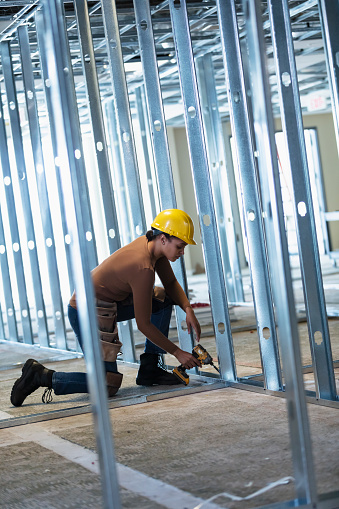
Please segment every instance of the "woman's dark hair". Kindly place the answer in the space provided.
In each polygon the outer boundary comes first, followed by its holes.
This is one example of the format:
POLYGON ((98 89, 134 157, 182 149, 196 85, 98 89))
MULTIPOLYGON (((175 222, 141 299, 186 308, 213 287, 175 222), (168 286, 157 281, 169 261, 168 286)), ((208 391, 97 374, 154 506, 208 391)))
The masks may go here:
POLYGON ((148 241, 149 242, 155 239, 158 235, 162 234, 165 235, 166 238, 171 239, 171 235, 168 234, 164 232, 162 232, 153 228, 152 229, 147 231, 146 233, 146 237, 148 241))

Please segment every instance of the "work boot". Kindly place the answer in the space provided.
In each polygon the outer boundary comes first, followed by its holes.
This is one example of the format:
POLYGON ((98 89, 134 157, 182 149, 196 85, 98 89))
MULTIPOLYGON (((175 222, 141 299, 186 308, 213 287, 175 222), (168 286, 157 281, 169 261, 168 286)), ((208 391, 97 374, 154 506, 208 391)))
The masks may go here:
POLYGON ((22 369, 22 374, 20 378, 16 380, 13 386, 10 399, 12 404, 17 407, 22 405, 27 396, 31 394, 40 387, 46 387, 42 400, 45 404, 52 400, 51 394, 52 388, 52 376, 55 371, 48 369, 34 359, 28 359, 22 369))
POLYGON ((117 392, 122 384, 123 374, 122 374, 118 372, 106 372, 106 383, 107 387, 108 395, 109 398, 114 396, 117 392))
POLYGON ((143 353, 140 357, 140 365, 138 373, 136 380, 136 384, 139 385, 149 386, 156 385, 176 385, 181 383, 176 376, 166 370, 163 366, 161 361, 162 357, 157 354, 143 353))

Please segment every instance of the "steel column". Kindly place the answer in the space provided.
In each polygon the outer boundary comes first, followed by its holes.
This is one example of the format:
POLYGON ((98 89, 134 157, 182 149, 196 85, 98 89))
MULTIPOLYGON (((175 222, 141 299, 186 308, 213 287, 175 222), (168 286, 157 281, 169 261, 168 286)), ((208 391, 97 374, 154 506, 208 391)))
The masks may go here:
POLYGON ((236 302, 244 302, 244 296, 234 223, 229 181, 226 165, 226 159, 221 120, 219 112, 213 63, 210 53, 196 59, 202 109, 211 171, 211 181, 214 198, 220 242, 221 254, 223 265, 228 299, 229 303, 236 302))
POLYGON ((110 144, 110 152, 112 160, 112 164, 113 180, 117 205, 117 210, 120 227, 121 242, 124 246, 132 241, 129 227, 128 206, 128 201, 126 179, 124 175, 124 170, 121 158, 120 146, 113 100, 110 100, 105 103, 105 115, 110 144))
POLYGON ((152 217, 155 218, 157 214, 155 200, 155 195, 152 176, 151 168, 150 153, 148 144, 148 140, 150 137, 150 132, 149 127, 145 118, 144 104, 145 100, 143 91, 142 86, 135 89, 135 93, 136 101, 135 101, 137 112, 137 116, 139 124, 144 157, 148 187, 148 191, 151 209, 152 213, 152 217))
POLYGON ((134 143, 133 131, 124 66, 120 38, 116 8, 114 0, 101 0, 101 5, 109 62, 115 107, 116 121, 118 129, 124 172, 128 183, 129 203, 131 217, 130 218, 132 226, 132 237, 135 238, 146 232, 146 226, 141 189, 134 143))
MULTIPOLYGON (((19 303, 21 315, 21 322, 23 334, 23 341, 29 344, 33 344, 33 335, 32 330, 30 309, 28 303, 26 285, 23 267, 23 263, 20 245, 20 241, 12 181, 10 164, 7 141, 7 135, 5 125, 1 93, 0 94, 0 146, 1 168, 1 174, 4 182, 7 210, 9 221, 11 240, 11 249, 13 249, 13 253, 16 281, 18 292, 19 303)), ((16 322, 15 309, 13 303, 12 296, 10 293, 7 309, 7 314, 12 324, 12 330, 13 340, 18 341, 18 336, 14 339, 14 334, 17 334, 16 327, 16 322)), ((0 208, 4 207, 3 203, 0 208)))
POLYGON ((271 278, 283 364, 283 368, 286 387, 287 406, 291 441, 296 493, 299 503, 312 503, 316 507, 317 499, 316 483, 313 466, 312 449, 303 380, 298 331, 286 234, 274 134, 274 125, 268 78, 266 68, 266 51, 261 14, 261 2, 257 0, 243 0, 243 9, 245 18, 251 78, 252 96, 256 98, 253 102, 254 130, 259 153, 258 162, 263 206, 267 237, 267 246, 271 278))
MULTIPOLYGON (((114 193, 107 146, 98 80, 96 71, 94 50, 89 17, 87 3, 82 0, 75 0, 77 23, 80 42, 81 57, 86 89, 88 105, 89 105, 91 126, 95 145, 95 151, 99 173, 99 177, 103 201, 107 235, 110 254, 111 254, 121 247, 119 229, 115 204, 114 199, 114 193)), ((135 362, 135 352, 134 348, 132 326, 128 327, 120 327, 121 339, 123 345, 124 361, 135 362)))
POLYGON ((87 373, 95 425, 101 471, 105 508, 120 509, 121 505, 120 500, 114 453, 112 432, 109 417, 107 403, 107 392, 104 380, 104 374, 98 337, 98 329, 94 302, 94 298, 86 236, 86 228, 84 210, 88 205, 87 199, 82 197, 82 187, 79 181, 85 171, 83 155, 79 141, 79 135, 77 118, 75 114, 77 107, 74 95, 72 91, 73 81, 69 68, 65 68, 63 57, 67 51, 67 39, 64 22, 62 0, 42 0, 45 29, 41 35, 45 40, 46 53, 51 89, 51 97, 54 110, 55 131, 57 135, 57 147, 60 160, 63 190, 70 197, 65 201, 66 206, 67 220, 72 238, 71 244, 72 252, 72 261, 77 297, 80 326, 86 354, 87 373))
POLYGON ((287 0, 276 2, 268 1, 271 24, 272 41, 277 72, 277 79, 281 105, 281 118, 286 141, 287 153, 294 194, 293 199, 295 220, 297 231, 300 261, 311 351, 313 362, 317 396, 326 399, 336 399, 336 389, 330 340, 320 262, 307 159, 299 94, 298 83, 290 21, 290 14, 287 0))
MULTIPOLYGON (((149 2, 149 0, 140 0, 134 3, 138 36, 140 48, 140 52, 143 68, 145 91, 154 157, 158 186, 159 196, 162 210, 177 207, 169 149, 161 92, 152 24, 149 2)), ((179 341, 181 348, 188 351, 192 350, 194 344, 193 333, 188 334, 187 329, 182 328, 182 323, 185 323, 186 314, 180 307, 176 306, 175 308, 177 328, 179 341)), ((184 262, 183 257, 172 264, 175 275, 177 279, 188 296, 188 287, 184 262)))
MULTIPOLYGON (((44 32, 43 17, 35 14, 35 19, 37 38, 39 51, 40 67, 44 90, 49 121, 49 130, 51 137, 52 148, 54 157, 54 161, 57 161, 57 149, 56 134, 54 128, 55 123, 53 119, 53 108, 51 100, 50 83, 47 66, 46 55, 46 50, 44 46, 44 38, 40 36, 44 32)), ((73 277, 71 265, 71 261, 70 244, 66 240, 68 237, 68 233, 66 221, 64 197, 63 198, 60 172, 60 168, 55 164, 54 166, 57 185, 60 212, 62 225, 63 237, 67 266, 68 278, 70 290, 70 294, 73 292, 75 287, 73 277)))
POLYGON ((265 232, 263 223, 256 164, 253 152, 253 146, 248 112, 248 108, 239 37, 235 4, 234 0, 217 0, 219 22, 221 34, 223 55, 231 123, 237 155, 239 176, 243 193, 244 221, 248 245, 250 270, 260 349, 266 388, 272 390, 282 390, 282 384, 280 363, 275 321, 266 252, 265 232))
POLYGON ((66 340, 66 334, 64 313, 60 287, 60 282, 53 231, 51 214, 48 195, 43 154, 39 121, 32 64, 27 26, 22 26, 18 28, 18 34, 24 89, 32 150, 35 167, 35 173, 37 184, 43 230, 45 238, 45 247, 50 283, 56 344, 57 348, 62 349, 67 349, 66 340))
POLYGON ((10 47, 10 42, 1 42, 2 67, 7 98, 10 121, 18 178, 27 235, 28 248, 31 270, 36 311, 36 318, 38 329, 38 335, 41 346, 49 347, 49 340, 46 313, 42 290, 42 286, 37 251, 37 245, 34 231, 34 227, 27 178, 27 174, 24 154, 23 141, 20 123, 19 109, 16 92, 10 47))
POLYGON ((177 58, 181 91, 184 103, 185 119, 193 178, 198 209, 209 288, 211 306, 216 342, 222 377, 227 380, 232 381, 236 380, 236 372, 229 314, 225 286, 213 200, 205 141, 204 136, 201 111, 188 20, 186 4, 186 0, 170 0, 169 4, 173 30, 173 34, 177 58))
POLYGON ((112 253, 121 247, 120 242, 116 210, 115 208, 114 197, 107 146, 101 104, 101 100, 96 68, 92 37, 87 3, 82 0, 75 0, 75 8, 79 38, 82 65, 90 116, 91 128, 95 146, 95 154, 98 167, 100 184, 103 200, 107 239, 110 253, 112 253))
MULTIPOLYGON (((83 201, 86 201, 87 205, 83 211, 83 220, 86 230, 87 247, 90 267, 91 270, 98 265, 98 261, 96 247, 95 235, 93 227, 91 212, 91 207, 88 188, 86 172, 85 166, 83 166, 84 171, 79 173, 78 178, 78 184, 83 201)), ((64 54, 62 55, 63 61, 63 67, 66 73, 71 77, 65 81, 68 88, 68 93, 73 95, 73 104, 77 106, 77 104, 72 67, 68 38, 65 39, 66 45, 64 54)), ((78 109, 77 107, 73 110, 73 123, 74 137, 77 141, 75 151, 76 149, 75 156, 81 158, 83 149, 82 146, 82 140, 78 109)), ((55 162, 59 172, 60 172, 59 161, 61 160, 56 158, 55 162)), ((44 44, 41 44, 40 51, 42 53, 46 51, 44 44)), ((46 63, 46 55, 41 55, 41 62, 46 63)), ((51 104, 52 109, 51 118, 55 113, 55 109, 51 104)), ((52 78, 47 72, 49 82, 52 78)), ((67 207, 67 203, 65 203, 65 207, 67 207)), ((66 28, 65 28, 65 32, 67 35, 66 28)), ((47 70, 48 68, 48 61, 47 63, 47 70)))
POLYGON ((334 121, 338 151, 339 154, 339 35, 338 31, 339 19, 339 5, 338 1, 328 0, 318 0, 319 13, 322 30, 327 67, 329 82, 331 91, 333 119, 334 121))

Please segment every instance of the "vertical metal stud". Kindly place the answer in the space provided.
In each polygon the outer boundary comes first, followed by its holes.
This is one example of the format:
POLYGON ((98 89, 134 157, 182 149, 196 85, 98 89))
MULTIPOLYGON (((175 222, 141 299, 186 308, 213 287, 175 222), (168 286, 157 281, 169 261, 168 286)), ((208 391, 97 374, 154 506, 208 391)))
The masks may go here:
POLYGON ((82 0, 75 0, 75 8, 79 38, 82 65, 89 109, 91 128, 95 146, 95 152, 99 173, 99 178, 103 201, 106 226, 106 232, 110 254, 120 248, 120 242, 116 211, 114 201, 114 193, 112 183, 106 139, 101 104, 101 100, 97 75, 91 30, 87 3, 82 0))
MULTIPOLYGON (((20 124, 19 110, 15 86, 11 55, 9 42, 2 42, 1 47, 2 65, 4 76, 4 80, 9 109, 8 107, 17 169, 19 183, 22 202, 29 249, 29 255, 32 277, 38 328, 38 333, 39 341, 42 346, 49 346, 48 330, 45 307, 42 290, 42 285, 37 254, 37 245, 34 230, 30 199, 27 180, 27 174, 24 153, 22 134, 20 124)), ((22 310, 26 313, 29 310, 22 310)))
POLYGON ((221 253, 224 271, 228 299, 229 303, 236 302, 244 302, 244 296, 234 223, 229 181, 226 166, 226 157, 224 145, 222 127, 218 106, 213 64, 211 54, 207 54, 196 59, 202 109, 211 171, 211 181, 214 198, 220 242, 221 253))
POLYGON ((132 124, 124 66, 121 46, 117 14, 114 0, 102 0, 101 4, 110 69, 114 99, 116 119, 117 124, 123 164, 128 186, 130 214, 131 214, 130 220, 133 227, 132 238, 142 235, 146 231, 146 227, 141 190, 139 175, 135 150, 132 124))
POLYGON ((147 181, 148 185, 150 205, 152 213, 152 219, 157 215, 155 200, 154 189, 152 177, 150 155, 148 146, 149 130, 147 122, 145 118, 144 103, 144 95, 142 87, 137 87, 135 91, 137 115, 140 128, 141 138, 146 171, 147 181))
POLYGON ((184 104, 185 118, 191 164, 199 215, 211 304, 216 341, 222 376, 227 380, 232 381, 236 380, 236 372, 229 314, 227 300, 225 292, 225 286, 213 200, 203 128, 199 97, 188 20, 186 4, 185 0, 170 0, 169 4, 176 52, 179 70, 180 85, 184 104))
POLYGON ((72 262, 75 281, 80 327, 86 353, 87 374, 88 378, 97 440, 105 507, 109 509, 121 509, 112 434, 107 405, 107 392, 105 387, 103 367, 98 337, 98 329, 94 304, 94 294, 90 271, 89 253, 87 247, 85 218, 83 209, 87 207, 87 201, 82 199, 82 188, 78 185, 81 174, 85 171, 83 156, 79 142, 78 123, 74 118, 77 107, 72 88, 67 82, 72 80, 69 69, 65 69, 63 58, 67 49, 67 39, 64 22, 62 0, 42 0, 45 29, 41 35, 45 40, 46 56, 51 84, 51 97, 54 110, 53 118, 56 124, 57 146, 62 172, 62 184, 65 192, 73 191, 66 203, 67 220, 72 238, 71 246, 72 250, 72 262))
MULTIPOLYGON (((85 83, 90 114, 90 118, 95 147, 99 176, 104 208, 104 212, 106 224, 106 231, 110 253, 114 252, 121 247, 119 229, 115 204, 114 199, 114 193, 107 146, 98 80, 96 71, 94 51, 87 3, 82 0, 75 0, 77 22, 79 34, 81 55, 83 71, 85 76, 85 83)), ((120 327, 121 337, 123 348, 124 360, 130 362, 135 362, 135 352, 134 348, 132 326, 120 327)))
POLYGON ((339 154, 339 35, 338 31, 339 17, 339 5, 337 1, 329 0, 318 0, 319 12, 325 50, 328 74, 331 92, 332 102, 332 109, 336 135, 338 152, 339 154))
MULTIPOLYGON (((145 91, 151 135, 161 208, 168 209, 177 207, 169 150, 159 77, 150 10, 149 0, 140 0, 134 3, 138 36, 140 48, 140 52, 143 68, 145 91)), ((185 312, 176 305, 175 309, 178 334, 179 341, 181 348, 190 351, 194 345, 193 334, 188 334, 187 329, 182 327, 186 317, 185 312)), ((188 287, 183 257, 175 262, 172 266, 177 279, 188 296, 188 287)))
POLYGON ((56 344, 57 348, 62 349, 66 349, 66 335, 63 304, 61 295, 59 274, 58 270, 50 207, 49 203, 41 138, 34 81, 32 61, 31 58, 27 25, 18 28, 18 34, 23 80, 31 142, 40 207, 43 229, 45 240, 45 247, 50 283, 56 344))
MULTIPOLYGON (((86 173, 85 171, 79 173, 78 180, 78 184, 83 201, 86 201, 87 205, 83 211, 83 220, 86 229, 87 251, 88 249, 89 262, 91 270, 98 264, 95 235, 93 227, 89 195, 86 173)), ((69 76, 65 83, 68 88, 68 93, 73 95, 73 104, 77 104, 71 60, 69 45, 66 39, 65 53, 62 55, 63 61, 63 67, 65 75, 69 76)), ((81 159, 83 156, 83 152, 81 132, 78 110, 76 107, 73 112, 74 116, 73 123, 74 137, 77 141, 75 147, 75 157, 81 159)), ((48 68, 48 62, 46 62, 46 55, 41 55, 41 63, 47 64, 47 70, 48 68)), ((40 52, 43 53, 47 50, 42 43, 40 47, 40 52)), ((50 116, 51 118, 55 110, 51 104, 52 112, 50 116)), ((47 79, 51 81, 52 77, 47 73, 47 79)), ((56 166, 59 162, 59 159, 56 160, 56 166)))
POLYGON ((121 241, 124 246, 132 241, 129 225, 128 210, 128 199, 126 187, 126 180, 124 177, 124 170, 121 157, 119 138, 116 122, 116 117, 114 109, 114 104, 113 100, 105 101, 105 117, 107 125, 107 129, 109 138, 110 151, 112 162, 113 181, 115 185, 115 193, 120 230, 121 241))
POLYGON ((243 193, 244 217, 249 254, 249 261, 260 348, 266 387, 271 390, 282 390, 281 372, 276 330, 266 251, 265 235, 262 217, 259 188, 257 178, 257 170, 254 157, 250 123, 248 113, 247 96, 245 87, 235 5, 234 0, 217 1, 219 22, 221 34, 224 64, 232 131, 235 141, 235 149, 237 153, 239 176, 243 193))
POLYGON ((289 169, 293 186, 294 213, 296 226, 305 302, 316 386, 317 397, 336 400, 336 389, 326 308, 317 238, 304 136, 296 67, 293 50, 293 42, 291 30, 289 9, 287 1, 273 2, 269 0, 268 4, 270 16, 273 47, 277 73, 277 79, 281 105, 281 115, 289 163, 289 169))
MULTIPOLYGON (((5 191, 7 210, 9 221, 10 230, 15 270, 16 281, 18 292, 19 303, 21 314, 21 321, 24 343, 33 344, 33 338, 30 309, 28 302, 25 278, 23 268, 23 263, 20 245, 20 241, 14 196, 10 164, 7 141, 7 136, 4 118, 1 92, 0 94, 0 146, 1 168, 2 177, 5 185, 5 191)), ((12 335, 16 334, 16 324, 15 309, 11 297, 8 302, 7 313, 12 323, 12 335)), ((1 208, 5 205, 1 203, 1 208)), ((18 341, 18 337, 15 339, 18 341)))
MULTIPOLYGON (((16 317, 14 311, 14 305, 12 295, 12 288, 9 269, 5 237, 2 218, 2 216, 0 213, 0 265, 2 282, 4 297, 6 308, 5 312, 8 330, 8 339, 11 341, 18 341, 18 335, 16 317), (10 308, 12 311, 11 313, 7 313, 10 308)), ((1 320, 0 329, 1 339, 5 339, 5 331, 3 323, 2 310, 1 311, 1 320)), ((0 137, 1 135, 1 128, 0 130, 0 137)), ((2 148, 0 145, 0 151, 2 148)))
MULTIPOLYGON (((54 161, 57 161, 57 149, 56 134, 54 128, 55 123, 53 119, 53 107, 51 102, 50 81, 48 74, 46 55, 46 50, 44 47, 44 38, 40 37, 44 33, 43 17, 36 14, 35 20, 40 62, 40 69, 46 101, 47 111, 49 119, 49 128, 54 159, 54 161)), ((54 165, 58 194, 63 236, 67 267, 68 278, 70 294, 73 292, 75 287, 73 277, 71 266, 71 261, 70 244, 65 240, 69 238, 66 221, 64 197, 63 197, 60 173, 60 169, 56 164, 54 165)))
POLYGON ((253 103, 254 129, 259 154, 258 161, 263 206, 267 236, 267 246, 273 292, 283 364, 283 368, 286 386, 287 407, 289 420, 296 493, 299 503, 316 505, 317 501, 316 485, 313 466, 312 449, 302 373, 301 357, 293 291, 285 226, 274 134, 274 126, 272 108, 270 101, 270 90, 265 62, 266 52, 261 14, 261 2, 254 0, 242 0, 246 26, 252 94, 256 99, 253 103))

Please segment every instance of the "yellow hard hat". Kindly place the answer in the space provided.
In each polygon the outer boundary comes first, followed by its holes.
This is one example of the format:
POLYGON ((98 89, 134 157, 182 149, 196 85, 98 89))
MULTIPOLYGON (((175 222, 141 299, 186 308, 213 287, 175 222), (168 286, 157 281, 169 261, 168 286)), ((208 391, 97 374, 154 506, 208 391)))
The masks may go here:
POLYGON ((193 222, 190 216, 185 212, 179 209, 168 209, 164 210, 158 214, 151 225, 151 227, 178 238, 182 240, 188 244, 197 245, 193 238, 194 232, 194 227, 193 222))

